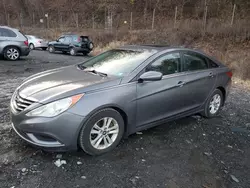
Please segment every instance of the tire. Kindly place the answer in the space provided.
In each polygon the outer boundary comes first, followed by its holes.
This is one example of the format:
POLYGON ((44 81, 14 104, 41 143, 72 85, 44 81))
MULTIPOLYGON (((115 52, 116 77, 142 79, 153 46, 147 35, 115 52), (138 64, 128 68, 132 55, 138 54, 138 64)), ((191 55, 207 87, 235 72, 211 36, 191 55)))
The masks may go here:
POLYGON ((69 53, 70 51, 70 55, 75 56, 77 53, 75 49, 76 48, 71 47, 73 48, 70 48, 69 53))
POLYGON ((90 50, 93 50, 94 46, 93 42, 89 42, 88 47, 90 50))
POLYGON ((18 48, 16 47, 7 47, 4 51, 4 58, 8 60, 13 61, 18 60, 20 57, 20 52, 18 48))
POLYGON ((50 45, 48 48, 48 50, 50 53, 54 53, 55 51, 54 46, 50 45))
POLYGON ((47 50, 47 47, 42 47, 42 50, 45 51, 47 50))
POLYGON ((34 50, 35 48, 34 44, 32 42, 29 46, 30 50, 34 50))
POLYGON ((83 52, 83 56, 87 56, 89 53, 90 52, 83 52))
POLYGON ((107 108, 98 111, 90 117, 87 121, 83 126, 79 134, 78 140, 80 148, 90 155, 100 155, 110 151, 114 149, 119 143, 123 135, 124 131, 124 121, 122 117, 119 112, 111 108, 107 108), (111 122, 108 127, 105 128, 100 125, 104 125, 105 117, 106 119, 107 117, 106 122, 111 122), (96 125, 101 129, 96 129, 96 125), (114 134, 110 133, 114 131, 114 134), (110 131, 109 129, 114 129, 110 131), (99 139, 97 138, 99 135, 99 139), (106 139, 106 143, 105 145, 105 141, 106 139), (107 137, 108 135, 109 139, 107 137))
POLYGON ((211 96, 210 96, 205 105, 204 110, 202 114, 203 116, 207 118, 211 118, 217 116, 223 104, 224 100, 224 98, 222 92, 218 89, 216 89, 211 96))

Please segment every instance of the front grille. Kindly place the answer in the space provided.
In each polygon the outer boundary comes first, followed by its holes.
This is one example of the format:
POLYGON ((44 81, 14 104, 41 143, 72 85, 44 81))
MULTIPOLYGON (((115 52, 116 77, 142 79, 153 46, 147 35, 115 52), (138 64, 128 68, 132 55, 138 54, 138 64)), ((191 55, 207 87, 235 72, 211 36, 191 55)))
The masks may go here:
POLYGON ((20 96, 18 92, 14 98, 13 103, 13 105, 14 109, 18 112, 22 112, 24 110, 36 101, 29 100, 31 99, 26 99, 20 96))

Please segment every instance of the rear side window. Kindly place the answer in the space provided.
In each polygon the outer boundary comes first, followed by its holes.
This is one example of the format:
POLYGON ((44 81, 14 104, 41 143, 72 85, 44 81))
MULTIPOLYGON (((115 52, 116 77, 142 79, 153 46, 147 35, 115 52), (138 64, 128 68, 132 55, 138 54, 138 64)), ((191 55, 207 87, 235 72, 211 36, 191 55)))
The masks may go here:
POLYGON ((177 52, 169 54, 163 56, 159 58, 155 61, 148 67, 147 66, 146 71, 155 71, 160 72, 164 75, 168 75, 173 74, 179 72, 180 68, 180 61, 181 63, 180 54, 177 52))
POLYGON ((65 41, 65 37, 61 37, 57 40, 60 42, 64 42, 65 41))
POLYGON ((4 28, 0 28, 0 36, 3 37, 17 37, 17 35, 15 34, 16 33, 8 29, 4 28))
POLYGON ((63 42, 67 43, 71 43, 72 38, 70 37, 72 36, 66 36, 65 39, 65 41, 63 42))
POLYGON ((210 68, 215 68, 219 66, 214 62, 211 60, 207 58, 207 62, 208 62, 210 68))
POLYGON ((207 69, 208 68, 208 64, 207 63, 206 58, 196 53, 192 52, 186 52, 183 54, 184 60, 184 66, 183 71, 191 71, 207 69))

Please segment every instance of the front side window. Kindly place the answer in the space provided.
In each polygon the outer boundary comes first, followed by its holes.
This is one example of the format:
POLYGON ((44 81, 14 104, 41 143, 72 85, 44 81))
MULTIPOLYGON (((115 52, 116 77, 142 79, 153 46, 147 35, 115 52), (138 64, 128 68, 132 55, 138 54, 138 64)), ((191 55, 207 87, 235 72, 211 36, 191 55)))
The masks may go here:
POLYGON ((2 28, 0 28, 0 36, 5 37, 16 37, 17 35, 12 31, 8 29, 2 28))
POLYGON ((130 50, 114 49, 116 50, 111 50, 97 56, 81 64, 79 64, 79 66, 87 70, 96 70, 96 71, 104 73, 108 75, 123 76, 125 76, 129 74, 148 58, 158 51, 152 50, 146 50, 136 51, 130 50))
POLYGON ((62 37, 57 40, 60 42, 64 42, 65 41, 65 37, 62 37))
POLYGON ((200 55, 196 53, 190 52, 186 52, 183 54, 184 58, 184 71, 191 71, 207 69, 208 67, 207 63, 205 58, 200 55))
POLYGON ((177 53, 173 53, 165 55, 161 57, 155 61, 148 67, 147 66, 146 71, 156 71, 160 72, 164 75, 168 75, 173 74, 179 72, 180 68, 181 61, 180 54, 176 52, 177 53))

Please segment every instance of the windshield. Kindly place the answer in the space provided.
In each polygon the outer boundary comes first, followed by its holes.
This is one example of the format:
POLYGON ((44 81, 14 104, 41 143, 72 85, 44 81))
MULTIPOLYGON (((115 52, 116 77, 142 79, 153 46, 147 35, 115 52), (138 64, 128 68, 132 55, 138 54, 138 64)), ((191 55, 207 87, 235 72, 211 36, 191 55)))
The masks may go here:
POLYGON ((148 50, 138 51, 126 50, 114 49, 116 50, 111 50, 97 56, 79 65, 87 70, 94 70, 98 72, 104 73, 108 75, 123 76, 130 74, 132 71, 144 61, 156 52, 155 50, 148 50))

